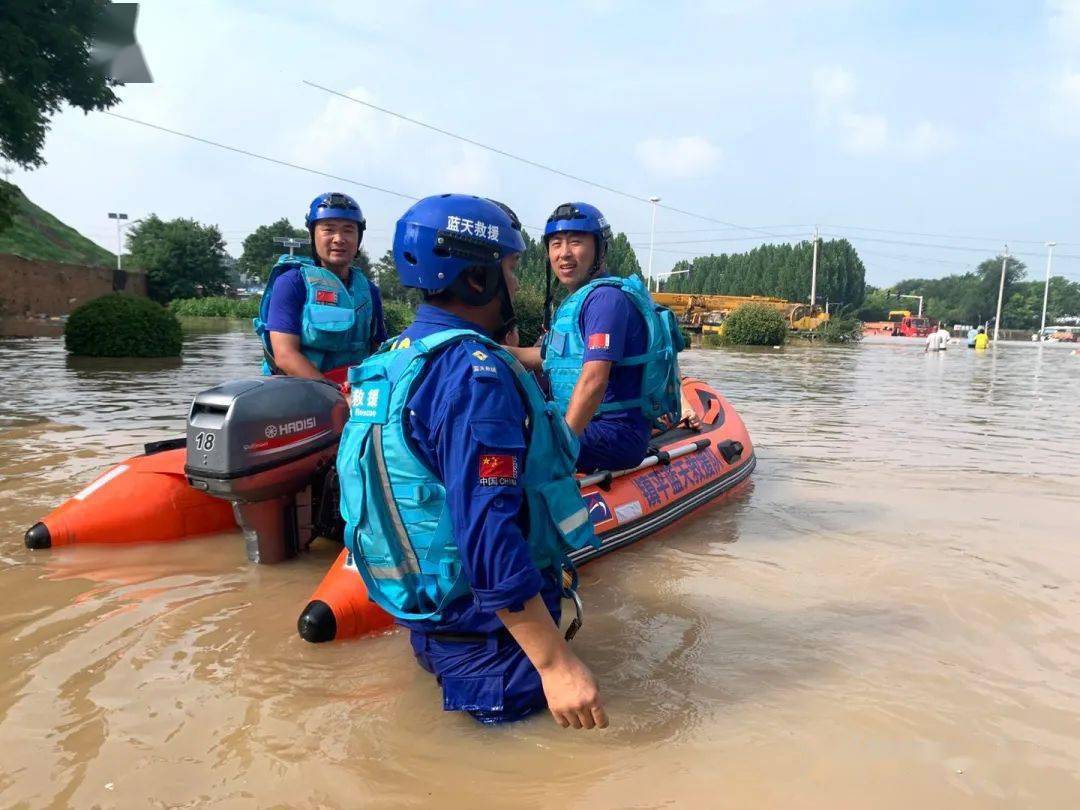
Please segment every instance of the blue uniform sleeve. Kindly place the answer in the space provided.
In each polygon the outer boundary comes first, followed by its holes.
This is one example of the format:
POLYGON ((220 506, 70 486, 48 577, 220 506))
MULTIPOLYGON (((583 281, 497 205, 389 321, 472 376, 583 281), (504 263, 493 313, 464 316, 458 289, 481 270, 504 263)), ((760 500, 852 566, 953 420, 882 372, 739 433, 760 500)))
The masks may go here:
POLYGON ((384 316, 383 305, 379 288, 369 280, 369 285, 372 302, 372 328, 371 339, 374 344, 381 344, 388 338, 384 316))
POLYGON ((282 273, 274 282, 267 320, 267 330, 297 335, 301 335, 303 307, 306 299, 306 287, 299 271, 294 269, 282 273))
POLYGON ((412 400, 440 403, 430 411, 431 424, 412 424, 413 438, 430 446, 435 471, 444 483, 454 537, 478 608, 488 613, 503 609, 518 610, 541 590, 542 578, 531 557, 521 525, 524 497, 520 481, 525 452, 525 408, 509 368, 489 354, 485 346, 467 341, 449 349, 432 364, 426 379, 413 395, 412 400))
POLYGON ((627 295, 614 286, 601 286, 592 291, 585 300, 580 318, 583 338, 586 346, 583 360, 587 362, 596 360, 616 362, 625 357, 625 347, 628 322, 636 312, 627 295))

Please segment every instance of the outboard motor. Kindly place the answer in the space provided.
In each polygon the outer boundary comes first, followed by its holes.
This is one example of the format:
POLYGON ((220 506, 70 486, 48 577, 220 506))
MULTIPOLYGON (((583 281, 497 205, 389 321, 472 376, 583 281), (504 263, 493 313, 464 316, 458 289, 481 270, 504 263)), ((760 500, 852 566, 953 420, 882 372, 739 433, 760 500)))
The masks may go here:
POLYGON ((187 424, 185 473, 192 487, 232 502, 236 519, 243 531, 249 560, 259 563, 275 563, 294 556, 319 533, 319 511, 337 514, 336 486, 331 486, 338 443, 348 416, 348 405, 335 386, 319 381, 283 376, 272 376, 227 382, 199 393, 192 403, 187 424))

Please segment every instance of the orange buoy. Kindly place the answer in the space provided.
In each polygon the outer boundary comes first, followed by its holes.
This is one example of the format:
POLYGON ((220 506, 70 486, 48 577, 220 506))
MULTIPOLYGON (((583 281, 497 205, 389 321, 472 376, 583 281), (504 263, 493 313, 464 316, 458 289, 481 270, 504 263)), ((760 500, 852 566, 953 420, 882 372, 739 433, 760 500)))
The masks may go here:
POLYGON ((186 451, 182 446, 136 456, 111 467, 78 493, 50 513, 25 533, 25 544, 31 550, 85 543, 104 543, 115 544, 172 541, 194 536, 234 530, 236 526, 231 504, 191 488, 184 473, 186 451))

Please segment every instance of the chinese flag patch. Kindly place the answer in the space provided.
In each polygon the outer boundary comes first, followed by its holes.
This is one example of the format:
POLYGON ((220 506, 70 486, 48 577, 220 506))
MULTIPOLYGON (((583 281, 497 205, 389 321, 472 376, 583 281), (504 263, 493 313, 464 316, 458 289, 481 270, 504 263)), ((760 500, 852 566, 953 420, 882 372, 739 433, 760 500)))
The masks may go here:
POLYGON ((505 485, 515 485, 517 481, 518 470, 517 459, 513 454, 482 454, 479 458, 479 478, 482 485, 494 486, 505 485))
POLYGON ((329 304, 336 305, 338 300, 338 296, 336 292, 331 290, 316 290, 316 303, 321 304, 329 304))
POLYGON ((592 334, 588 337, 587 346, 588 350, 605 350, 610 348, 610 333, 595 333, 597 334, 592 334))

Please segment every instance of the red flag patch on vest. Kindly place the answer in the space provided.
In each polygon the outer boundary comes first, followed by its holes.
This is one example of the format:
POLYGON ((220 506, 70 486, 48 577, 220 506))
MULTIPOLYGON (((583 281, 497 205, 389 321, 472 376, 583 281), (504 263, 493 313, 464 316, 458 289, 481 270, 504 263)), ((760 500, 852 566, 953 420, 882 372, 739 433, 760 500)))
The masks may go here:
POLYGON ((587 348, 590 350, 605 350, 610 348, 610 333, 595 333, 597 334, 592 334, 588 337, 587 348))
POLYGON ((337 292, 330 290, 321 290, 316 290, 316 303, 321 304, 329 304, 336 305, 338 301, 338 296, 337 292))
POLYGON ((479 458, 479 483, 484 486, 513 486, 517 484, 518 474, 518 461, 515 455, 509 454, 482 454, 479 458))

